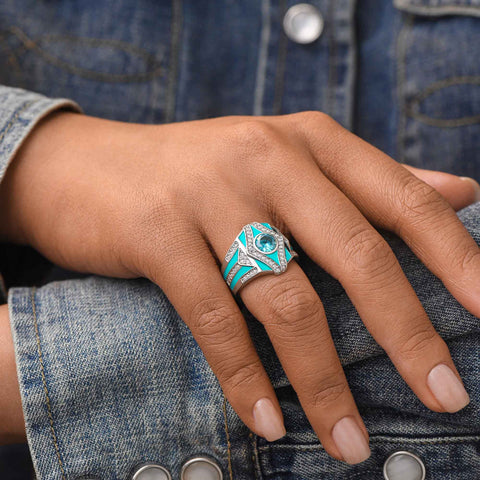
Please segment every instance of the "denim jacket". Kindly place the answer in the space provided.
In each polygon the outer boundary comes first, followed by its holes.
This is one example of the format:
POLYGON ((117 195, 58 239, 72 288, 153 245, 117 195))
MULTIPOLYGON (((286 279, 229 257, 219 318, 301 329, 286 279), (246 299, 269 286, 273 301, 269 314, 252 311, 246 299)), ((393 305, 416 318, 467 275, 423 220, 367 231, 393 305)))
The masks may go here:
MULTIPOLYGON (((425 480, 480 480, 480 325, 395 236, 383 231, 437 330, 447 342, 472 403, 454 415, 434 413, 422 405, 369 334, 340 284, 309 259, 296 244, 302 266, 324 303, 332 334, 353 394, 370 433, 372 457, 355 467, 329 457, 318 442, 261 326, 244 308, 245 317, 258 351, 278 395, 286 423, 287 437, 270 443, 249 431, 226 401, 216 379, 191 334, 161 290, 145 280, 119 280, 94 276, 59 281, 59 269, 45 269, 44 280, 35 286, 17 287, 15 275, 5 279, 9 286, 8 299, 29 448, 38 479, 146 480, 151 479, 245 480, 382 479, 391 455, 405 450, 404 461, 418 468, 387 480, 421 480, 425 467, 425 480), (157 470, 141 470, 144 465, 157 465, 157 470)), ((140 123, 162 123, 228 115, 272 115, 308 110, 322 110, 402 163, 480 178, 480 0, 313 0, 319 36, 309 44, 286 32, 286 11, 299 2, 283 0, 3 0, 0 9, 0 180, 23 140, 41 118, 57 108, 68 108, 96 116, 140 123)), ((458 213, 476 241, 480 244, 480 203, 458 213)))

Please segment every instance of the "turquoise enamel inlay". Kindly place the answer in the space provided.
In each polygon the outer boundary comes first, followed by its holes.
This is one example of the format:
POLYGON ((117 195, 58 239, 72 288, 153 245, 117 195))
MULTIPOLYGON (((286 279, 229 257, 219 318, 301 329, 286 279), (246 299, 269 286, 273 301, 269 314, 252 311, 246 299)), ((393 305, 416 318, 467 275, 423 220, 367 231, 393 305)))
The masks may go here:
POLYGON ((274 236, 270 234, 261 233, 256 236, 254 240, 256 248, 260 251, 266 254, 276 249, 277 245, 277 241, 274 236))
POLYGON ((250 267, 242 266, 232 280, 230 287, 233 290, 235 286, 235 285, 241 276, 242 276, 246 273, 252 268, 250 267))
POLYGON ((241 234, 239 235, 239 239, 242 243, 242 244, 246 246, 246 242, 245 235, 244 231, 242 230, 241 234))
POLYGON ((226 279, 228 275, 229 272, 235 263, 237 263, 238 259, 238 248, 227 265, 223 275, 224 279, 226 279))
POLYGON ((253 236, 256 237, 257 235, 262 233, 261 231, 256 228, 252 226, 251 227, 253 234, 253 236))
POLYGON ((285 250, 285 254, 287 262, 292 258, 292 256, 288 250, 286 248, 285 250))
POLYGON ((267 265, 261 261, 260 260, 256 260, 257 263, 262 270, 267 271, 271 271, 272 269, 267 265))

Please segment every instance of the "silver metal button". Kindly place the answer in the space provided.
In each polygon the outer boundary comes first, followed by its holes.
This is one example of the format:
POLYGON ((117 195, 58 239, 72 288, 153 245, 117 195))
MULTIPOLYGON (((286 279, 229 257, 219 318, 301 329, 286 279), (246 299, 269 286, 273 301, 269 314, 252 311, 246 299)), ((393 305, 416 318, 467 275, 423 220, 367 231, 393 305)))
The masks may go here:
POLYGON ((287 36, 294 42, 302 44, 308 44, 313 42, 319 38, 323 31, 324 27, 324 20, 322 15, 316 7, 310 4, 304 3, 300 3, 289 8, 284 17, 283 24, 284 30, 287 36))
POLYGON ((181 480, 222 480, 223 476, 222 471, 216 463, 210 459, 205 457, 197 457, 191 459, 184 463, 181 472, 181 480))
POLYGON ((426 469, 421 459, 412 453, 407 451, 398 451, 388 457, 384 464, 383 472, 385 480, 424 480, 426 475, 426 469))
POLYGON ((150 465, 145 465, 138 469, 133 476, 132 480, 172 480, 171 476, 168 470, 161 466, 152 464, 150 465))

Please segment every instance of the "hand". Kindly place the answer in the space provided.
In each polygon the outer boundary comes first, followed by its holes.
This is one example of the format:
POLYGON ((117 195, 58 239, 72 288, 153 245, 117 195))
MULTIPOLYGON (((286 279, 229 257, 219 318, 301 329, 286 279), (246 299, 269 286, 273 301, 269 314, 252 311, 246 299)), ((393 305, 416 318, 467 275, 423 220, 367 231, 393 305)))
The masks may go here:
MULTIPOLYGON (((434 179, 456 205, 473 200, 474 185, 452 176, 405 168, 322 113, 307 112, 279 117, 231 117, 158 126, 125 124, 68 113, 54 114, 34 130, 9 169, 0 197, 6 238, 32 245, 53 261, 69 269, 121 277, 146 276, 161 287, 193 333, 234 409, 250 429, 272 441, 285 434, 279 403, 250 338, 243 317, 218 268, 240 227, 252 221, 269 222, 289 237, 293 236, 308 256, 341 282, 369 331, 386 352, 404 379, 427 407, 438 412, 455 412, 469 402, 444 340, 436 332, 387 243, 373 226, 397 233, 461 303, 474 314, 480 316, 480 251, 445 198, 413 173, 434 179), (456 201, 451 192, 461 192, 456 201)), ((330 456, 355 464, 369 456, 368 435, 348 386, 331 337, 321 300, 296 262, 291 262, 286 273, 256 278, 239 293, 247 308, 265 327, 287 375, 316 434, 330 456)))

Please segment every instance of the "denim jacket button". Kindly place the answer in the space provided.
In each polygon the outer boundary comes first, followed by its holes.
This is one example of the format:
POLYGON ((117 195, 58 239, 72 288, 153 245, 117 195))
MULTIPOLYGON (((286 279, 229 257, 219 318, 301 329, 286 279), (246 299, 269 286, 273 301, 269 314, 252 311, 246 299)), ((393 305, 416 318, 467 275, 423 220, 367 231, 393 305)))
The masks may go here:
POLYGON ((197 457, 191 459, 184 463, 181 472, 181 480, 222 480, 223 476, 222 472, 217 464, 209 458, 203 457, 197 457))
POLYGON ((149 464, 151 465, 144 465, 137 470, 133 475, 132 480, 172 480, 171 476, 168 470, 163 467, 159 465, 149 464))
POLYGON ((412 453, 407 451, 397 451, 388 457, 384 464, 383 472, 385 480, 425 480, 426 471, 425 467, 421 459, 412 453))
POLYGON ((318 9, 314 6, 306 3, 300 3, 289 8, 284 17, 283 24, 284 30, 287 36, 293 41, 300 44, 308 44, 312 43, 318 39, 322 33, 324 28, 324 20, 322 15, 318 9))

